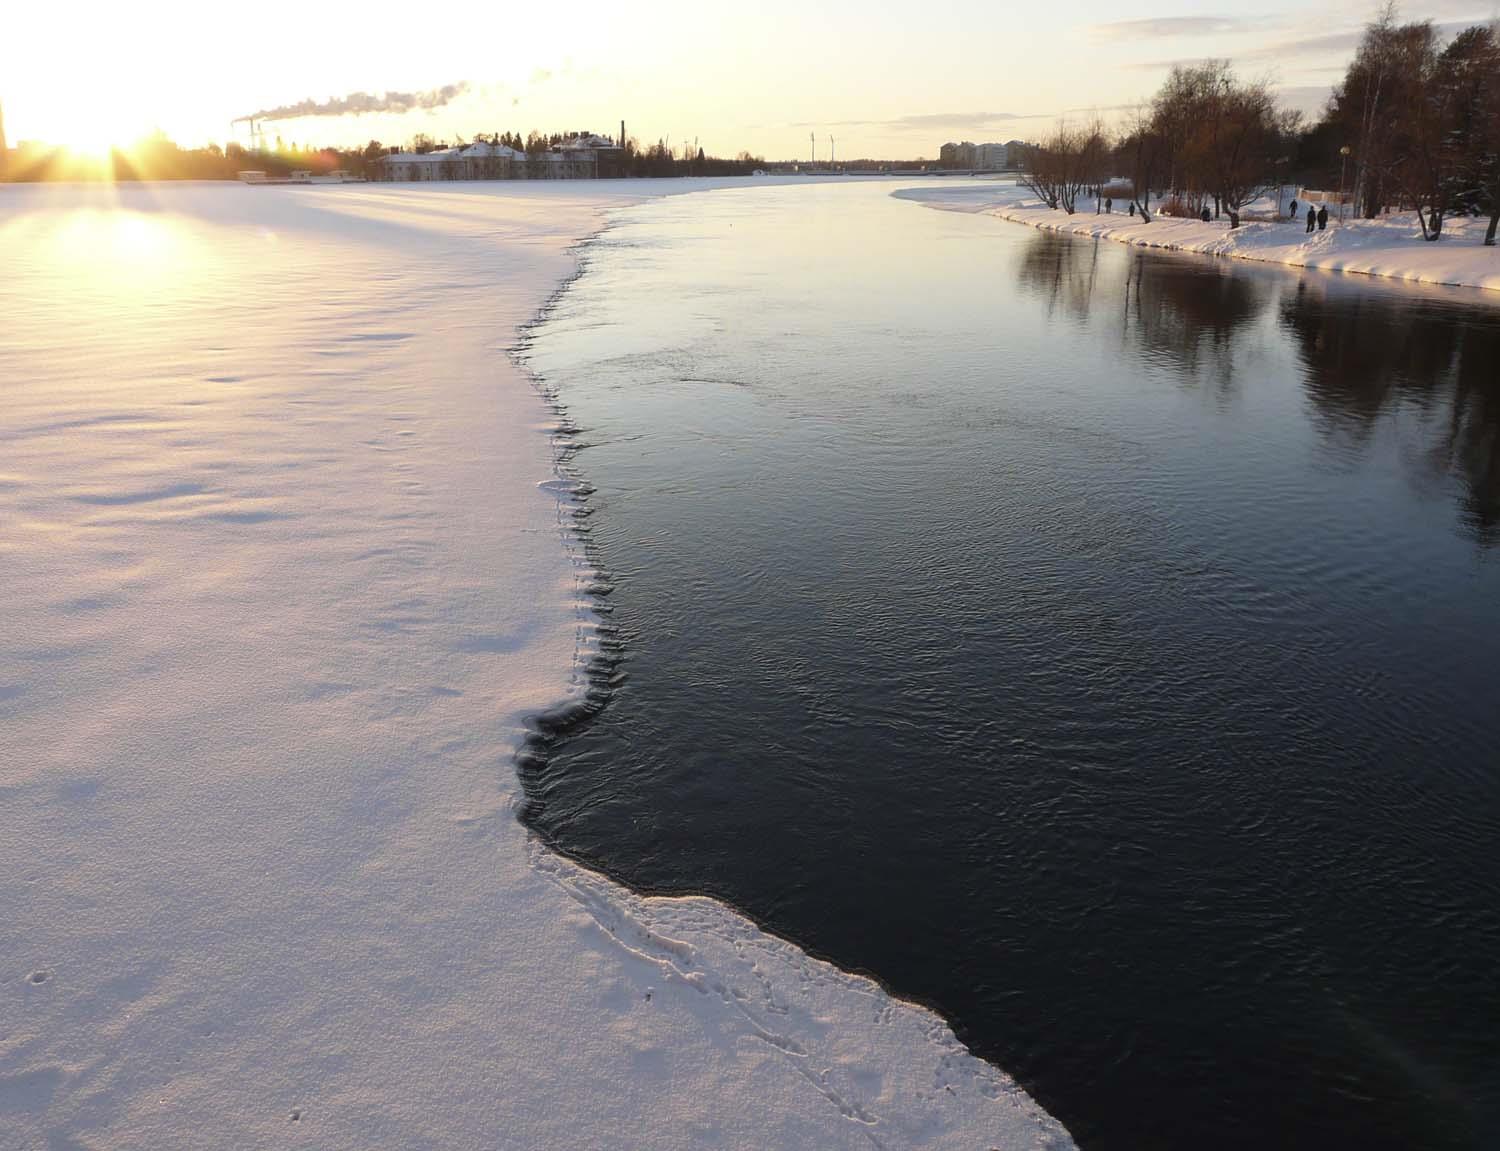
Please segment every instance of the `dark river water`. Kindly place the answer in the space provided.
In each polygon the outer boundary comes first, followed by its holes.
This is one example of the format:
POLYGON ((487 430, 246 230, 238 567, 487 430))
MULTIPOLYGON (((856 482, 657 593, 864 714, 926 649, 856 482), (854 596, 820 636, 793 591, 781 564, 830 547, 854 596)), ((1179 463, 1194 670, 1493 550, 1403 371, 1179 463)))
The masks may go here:
POLYGON ((623 212, 533 340, 530 360, 582 430, 572 466, 596 488, 589 523, 624 643, 623 682, 605 710, 524 775, 531 825, 558 848, 644 891, 711 893, 814 952, 940 1010, 971 1049, 1010 1072, 1089 1149, 1471 1149, 1500 1147, 1500 313, 1478 293, 1405 291, 1365 280, 1150 253, 901 202, 876 185, 732 191, 671 199, 623 212))

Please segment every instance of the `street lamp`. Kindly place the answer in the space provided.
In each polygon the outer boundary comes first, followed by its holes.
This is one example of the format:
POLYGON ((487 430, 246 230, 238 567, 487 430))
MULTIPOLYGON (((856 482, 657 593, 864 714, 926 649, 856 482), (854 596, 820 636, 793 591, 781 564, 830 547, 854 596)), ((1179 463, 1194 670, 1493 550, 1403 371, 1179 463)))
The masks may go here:
POLYGON ((1340 196, 1339 209, 1339 222, 1342 223, 1344 219, 1344 192, 1347 161, 1352 149, 1346 144, 1340 148, 1341 162, 1340 196))

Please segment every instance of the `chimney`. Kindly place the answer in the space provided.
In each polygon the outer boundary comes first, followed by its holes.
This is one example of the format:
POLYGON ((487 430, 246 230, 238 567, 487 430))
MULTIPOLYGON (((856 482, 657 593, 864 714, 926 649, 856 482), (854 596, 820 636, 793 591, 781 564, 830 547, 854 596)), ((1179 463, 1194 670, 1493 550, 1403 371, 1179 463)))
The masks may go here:
POLYGON ((0 106, 0 177, 3 177, 6 171, 8 160, 7 143, 4 130, 3 110, 3 106, 0 106))
MULTIPOLYGON (((626 141, 626 128, 625 121, 622 119, 620 123, 620 135, 618 141, 619 146, 623 151, 626 141)), ((3 139, 3 135, 0 135, 0 139, 3 139)))

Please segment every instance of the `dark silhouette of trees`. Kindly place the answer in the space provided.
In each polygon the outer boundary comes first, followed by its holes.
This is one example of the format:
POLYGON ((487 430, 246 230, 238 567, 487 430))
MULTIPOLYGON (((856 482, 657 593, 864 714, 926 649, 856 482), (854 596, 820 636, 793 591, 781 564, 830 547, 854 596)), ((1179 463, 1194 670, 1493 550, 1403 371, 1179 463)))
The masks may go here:
POLYGON ((1485 243, 1493 247, 1500 218, 1500 36, 1493 25, 1472 27, 1461 33, 1439 56, 1435 76, 1436 96, 1443 115, 1444 135, 1439 139, 1436 158, 1439 171, 1428 175, 1442 180, 1443 207, 1490 215, 1485 243))
POLYGON ((1195 214, 1211 199, 1216 213, 1237 211, 1274 187, 1279 158, 1294 142, 1299 122, 1295 114, 1279 109, 1266 81, 1241 82, 1226 61, 1210 61, 1200 65, 1175 67, 1148 107, 1137 109, 1114 142, 1098 118, 1081 129, 1061 125, 1045 140, 1030 147, 1022 183, 1052 207, 1074 213, 1079 192, 1090 188, 1096 196, 1112 171, 1130 175, 1137 202, 1148 220, 1152 192, 1164 187, 1173 210, 1195 214))
POLYGON ((1430 22, 1402 25, 1396 24, 1394 4, 1388 4, 1375 21, 1369 24, 1341 85, 1336 88, 1327 115, 1339 128, 1355 159, 1354 200, 1367 219, 1376 217, 1395 196, 1403 152, 1402 129, 1410 131, 1411 111, 1419 98, 1421 79, 1434 48, 1435 34, 1430 22))
POLYGON ((1242 82, 1226 60, 1213 60, 1199 65, 1175 67, 1153 101, 1148 129, 1166 176, 1166 186, 1178 210, 1196 214, 1212 199, 1215 217, 1224 212, 1235 212, 1271 189, 1276 179, 1277 160, 1296 133, 1296 115, 1279 109, 1266 81, 1242 82))
POLYGON ((1397 24, 1393 7, 1387 7, 1365 30, 1360 46, 1329 106, 1325 124, 1331 129, 1329 144, 1341 139, 1355 158, 1354 199, 1361 214, 1371 219, 1393 206, 1417 210, 1425 239, 1438 240, 1445 219, 1454 211, 1491 213, 1492 222, 1500 218, 1500 48, 1494 26, 1474 26, 1462 32, 1444 48, 1430 21, 1397 24))
MULTIPOLYGON (((284 177, 297 170, 321 175, 340 170, 370 179, 382 178, 384 158, 398 151, 427 154, 448 148, 463 149, 472 144, 503 145, 523 155, 517 162, 496 155, 440 160, 437 173, 446 178, 470 175, 486 178, 549 175, 555 162, 549 158, 571 142, 592 140, 594 133, 578 130, 562 133, 529 132, 525 137, 509 130, 445 142, 421 131, 399 148, 372 139, 362 146, 348 149, 302 147, 276 136, 273 146, 254 151, 237 142, 185 150, 160 133, 103 157, 73 153, 66 149, 28 144, 12 153, 14 161, 0 177, 14 181, 171 180, 234 180, 241 171, 257 170, 271 177, 284 177)), ((767 166, 765 159, 744 151, 729 159, 717 157, 696 146, 675 152, 664 139, 644 150, 635 139, 621 143, 604 136, 611 146, 598 153, 598 174, 611 177, 628 176, 652 177, 748 175, 767 166)), ((584 168, 577 164, 560 165, 576 176, 584 168)))
POLYGON ((1209 208, 1236 223, 1241 209, 1276 190, 1290 177, 1309 186, 1348 191, 1358 212, 1371 219, 1390 209, 1416 212, 1425 238, 1436 241, 1454 212, 1489 216, 1485 244, 1494 246, 1500 226, 1500 22, 1467 28, 1445 45, 1431 21, 1400 23, 1389 5, 1365 29, 1355 54, 1320 119, 1306 127, 1298 114, 1279 107, 1268 80, 1241 80, 1227 59, 1175 66, 1154 96, 1127 116, 1112 139, 1098 122, 1082 130, 1061 124, 1047 138, 1027 145, 1021 183, 1052 208, 1074 213, 1079 194, 1111 177, 1129 179, 1141 220, 1150 220, 1154 196, 1160 213, 1197 217, 1209 208))

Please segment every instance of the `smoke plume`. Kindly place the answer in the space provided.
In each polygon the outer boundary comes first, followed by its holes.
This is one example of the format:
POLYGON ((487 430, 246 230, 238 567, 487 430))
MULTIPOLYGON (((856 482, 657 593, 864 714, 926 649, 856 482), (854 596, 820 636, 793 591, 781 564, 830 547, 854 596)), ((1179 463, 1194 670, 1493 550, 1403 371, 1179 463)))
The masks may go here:
POLYGON ((466 81, 422 92, 387 92, 381 95, 364 92, 354 92, 342 98, 319 102, 309 99, 296 103, 263 110, 239 118, 234 122, 257 121, 276 121, 310 117, 332 117, 381 113, 398 113, 442 107, 467 91, 471 85, 466 81))

